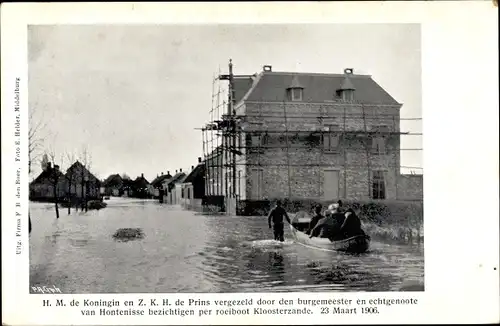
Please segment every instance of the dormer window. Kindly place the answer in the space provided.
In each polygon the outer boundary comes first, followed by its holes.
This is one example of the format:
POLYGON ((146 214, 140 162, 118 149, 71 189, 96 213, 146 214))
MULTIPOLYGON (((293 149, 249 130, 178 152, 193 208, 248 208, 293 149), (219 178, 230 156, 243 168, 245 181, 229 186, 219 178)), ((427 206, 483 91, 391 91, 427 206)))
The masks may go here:
POLYGON ((303 95, 303 89, 301 88, 292 88, 291 91, 291 100, 294 101, 302 101, 303 95))
POLYGON ((350 102, 354 100, 354 91, 349 89, 350 90, 343 90, 342 93, 342 100, 348 102, 350 102))
POLYGON ((288 97, 289 101, 303 101, 303 91, 304 87, 300 84, 299 78, 296 74, 292 79, 291 83, 287 89, 288 97))
POLYGON ((337 90, 337 94, 341 99, 341 100, 346 102, 350 102, 354 101, 354 94, 355 88, 351 80, 350 76, 353 75, 353 69, 349 68, 344 70, 344 76, 345 76, 340 86, 341 87, 337 90))

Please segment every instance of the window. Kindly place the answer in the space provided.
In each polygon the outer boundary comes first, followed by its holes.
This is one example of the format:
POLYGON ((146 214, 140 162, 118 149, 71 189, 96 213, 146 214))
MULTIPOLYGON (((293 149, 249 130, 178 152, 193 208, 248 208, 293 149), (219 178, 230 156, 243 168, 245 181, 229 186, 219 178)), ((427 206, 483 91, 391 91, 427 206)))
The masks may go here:
POLYGON ((347 89, 349 90, 343 90, 342 93, 342 100, 348 102, 353 101, 354 97, 354 93, 353 90, 347 89))
POLYGON ((302 101, 303 89, 299 88, 293 88, 291 89, 292 97, 292 101, 302 101))
POLYGON ((251 136, 251 147, 255 148, 253 149, 258 149, 259 147, 266 146, 268 143, 268 139, 269 137, 267 133, 263 135, 259 134, 255 134, 251 136))
POLYGON ((385 191, 385 187, 384 172, 382 171, 373 171, 372 174, 372 199, 385 199, 386 196, 385 191))
POLYGON ((184 188, 181 188, 181 198, 184 198, 184 188))
POLYGON ((338 151, 338 149, 340 141, 340 137, 338 127, 337 125, 331 125, 327 127, 327 132, 323 133, 323 147, 324 151, 329 152, 334 152, 338 151))
POLYGON ((187 199, 190 199, 191 197, 191 195, 190 190, 192 189, 188 188, 187 191, 187 199))
POLYGON ((386 154, 386 141, 384 137, 382 136, 374 136, 372 139, 372 151, 374 154, 381 155, 386 154))
POLYGON ((263 185, 263 170, 261 169, 252 169, 251 174, 251 179, 250 183, 251 191, 251 199, 258 200, 258 199, 262 199, 263 185))

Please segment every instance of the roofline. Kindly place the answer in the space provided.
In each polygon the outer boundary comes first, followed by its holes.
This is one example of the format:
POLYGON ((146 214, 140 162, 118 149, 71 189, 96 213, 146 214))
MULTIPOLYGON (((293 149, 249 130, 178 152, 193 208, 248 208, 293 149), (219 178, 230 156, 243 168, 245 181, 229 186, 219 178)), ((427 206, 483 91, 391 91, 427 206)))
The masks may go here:
POLYGON ((264 73, 265 72, 259 72, 261 73, 257 73, 254 75, 255 77, 254 81, 252 85, 247 91, 245 94, 240 100, 234 107, 235 111, 236 110, 240 107, 239 106, 246 102, 246 100, 251 93, 252 93, 259 83, 264 73))
MULTIPOLYGON (((347 75, 343 73, 323 73, 303 72, 299 72, 277 71, 264 71, 259 74, 280 75, 297 75, 318 76, 322 76, 327 77, 325 76, 334 77, 344 77, 347 75)), ((362 74, 354 74, 354 73, 347 76, 351 77, 372 78, 372 75, 362 74)))
POLYGON ((330 101, 320 102, 301 102, 279 101, 245 101, 245 103, 252 104, 266 104, 287 103, 291 103, 296 104, 305 103, 309 105, 319 105, 332 104, 351 106, 359 106, 376 107, 374 106, 381 107, 397 107, 399 106, 401 108, 403 104, 396 101, 396 103, 392 104, 383 104, 373 103, 363 102, 365 103, 359 102, 347 102, 332 100, 328 100, 330 101))

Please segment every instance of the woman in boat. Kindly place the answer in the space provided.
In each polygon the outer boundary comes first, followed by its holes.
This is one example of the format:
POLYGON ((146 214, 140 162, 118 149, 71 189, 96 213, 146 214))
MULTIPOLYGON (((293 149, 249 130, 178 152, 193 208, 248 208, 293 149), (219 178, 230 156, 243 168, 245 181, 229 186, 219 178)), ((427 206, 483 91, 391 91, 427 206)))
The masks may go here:
POLYGON ((361 235, 366 235, 362 228, 361 222, 359 218, 352 208, 348 208, 345 213, 345 218, 340 228, 339 233, 339 238, 345 239, 356 236, 361 235))

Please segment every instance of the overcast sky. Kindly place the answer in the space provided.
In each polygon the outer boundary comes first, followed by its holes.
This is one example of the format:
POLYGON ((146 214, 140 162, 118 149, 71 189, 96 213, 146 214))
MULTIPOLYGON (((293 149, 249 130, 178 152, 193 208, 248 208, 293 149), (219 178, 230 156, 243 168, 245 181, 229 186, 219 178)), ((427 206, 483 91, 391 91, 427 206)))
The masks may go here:
MULTIPOLYGON (((113 173, 126 173, 133 178, 143 173, 151 181, 158 173, 190 168, 203 153, 200 127, 208 121, 212 90, 212 78, 219 68, 226 72, 229 58, 233 59, 235 74, 251 74, 261 71, 263 65, 272 65, 274 71, 341 73, 345 67, 353 67, 356 73, 369 74, 398 101, 403 104, 401 118, 421 117, 421 77, 420 26, 415 24, 395 25, 378 25, 359 24, 355 25, 156 25, 29 26, 29 108, 34 111, 33 120, 47 120, 47 127, 44 131, 46 148, 52 148, 58 155, 69 152, 79 153, 85 145, 92 156, 92 171, 102 179, 113 173)), ((422 167, 422 153, 418 151, 402 151, 402 165, 422 167)), ((402 148, 422 148, 421 137, 402 137, 402 148)), ((422 132, 421 121, 401 122, 402 131, 422 132)), ((68 162, 63 162, 63 168, 67 168, 68 162)), ((40 171, 38 162, 34 167, 40 171)))

